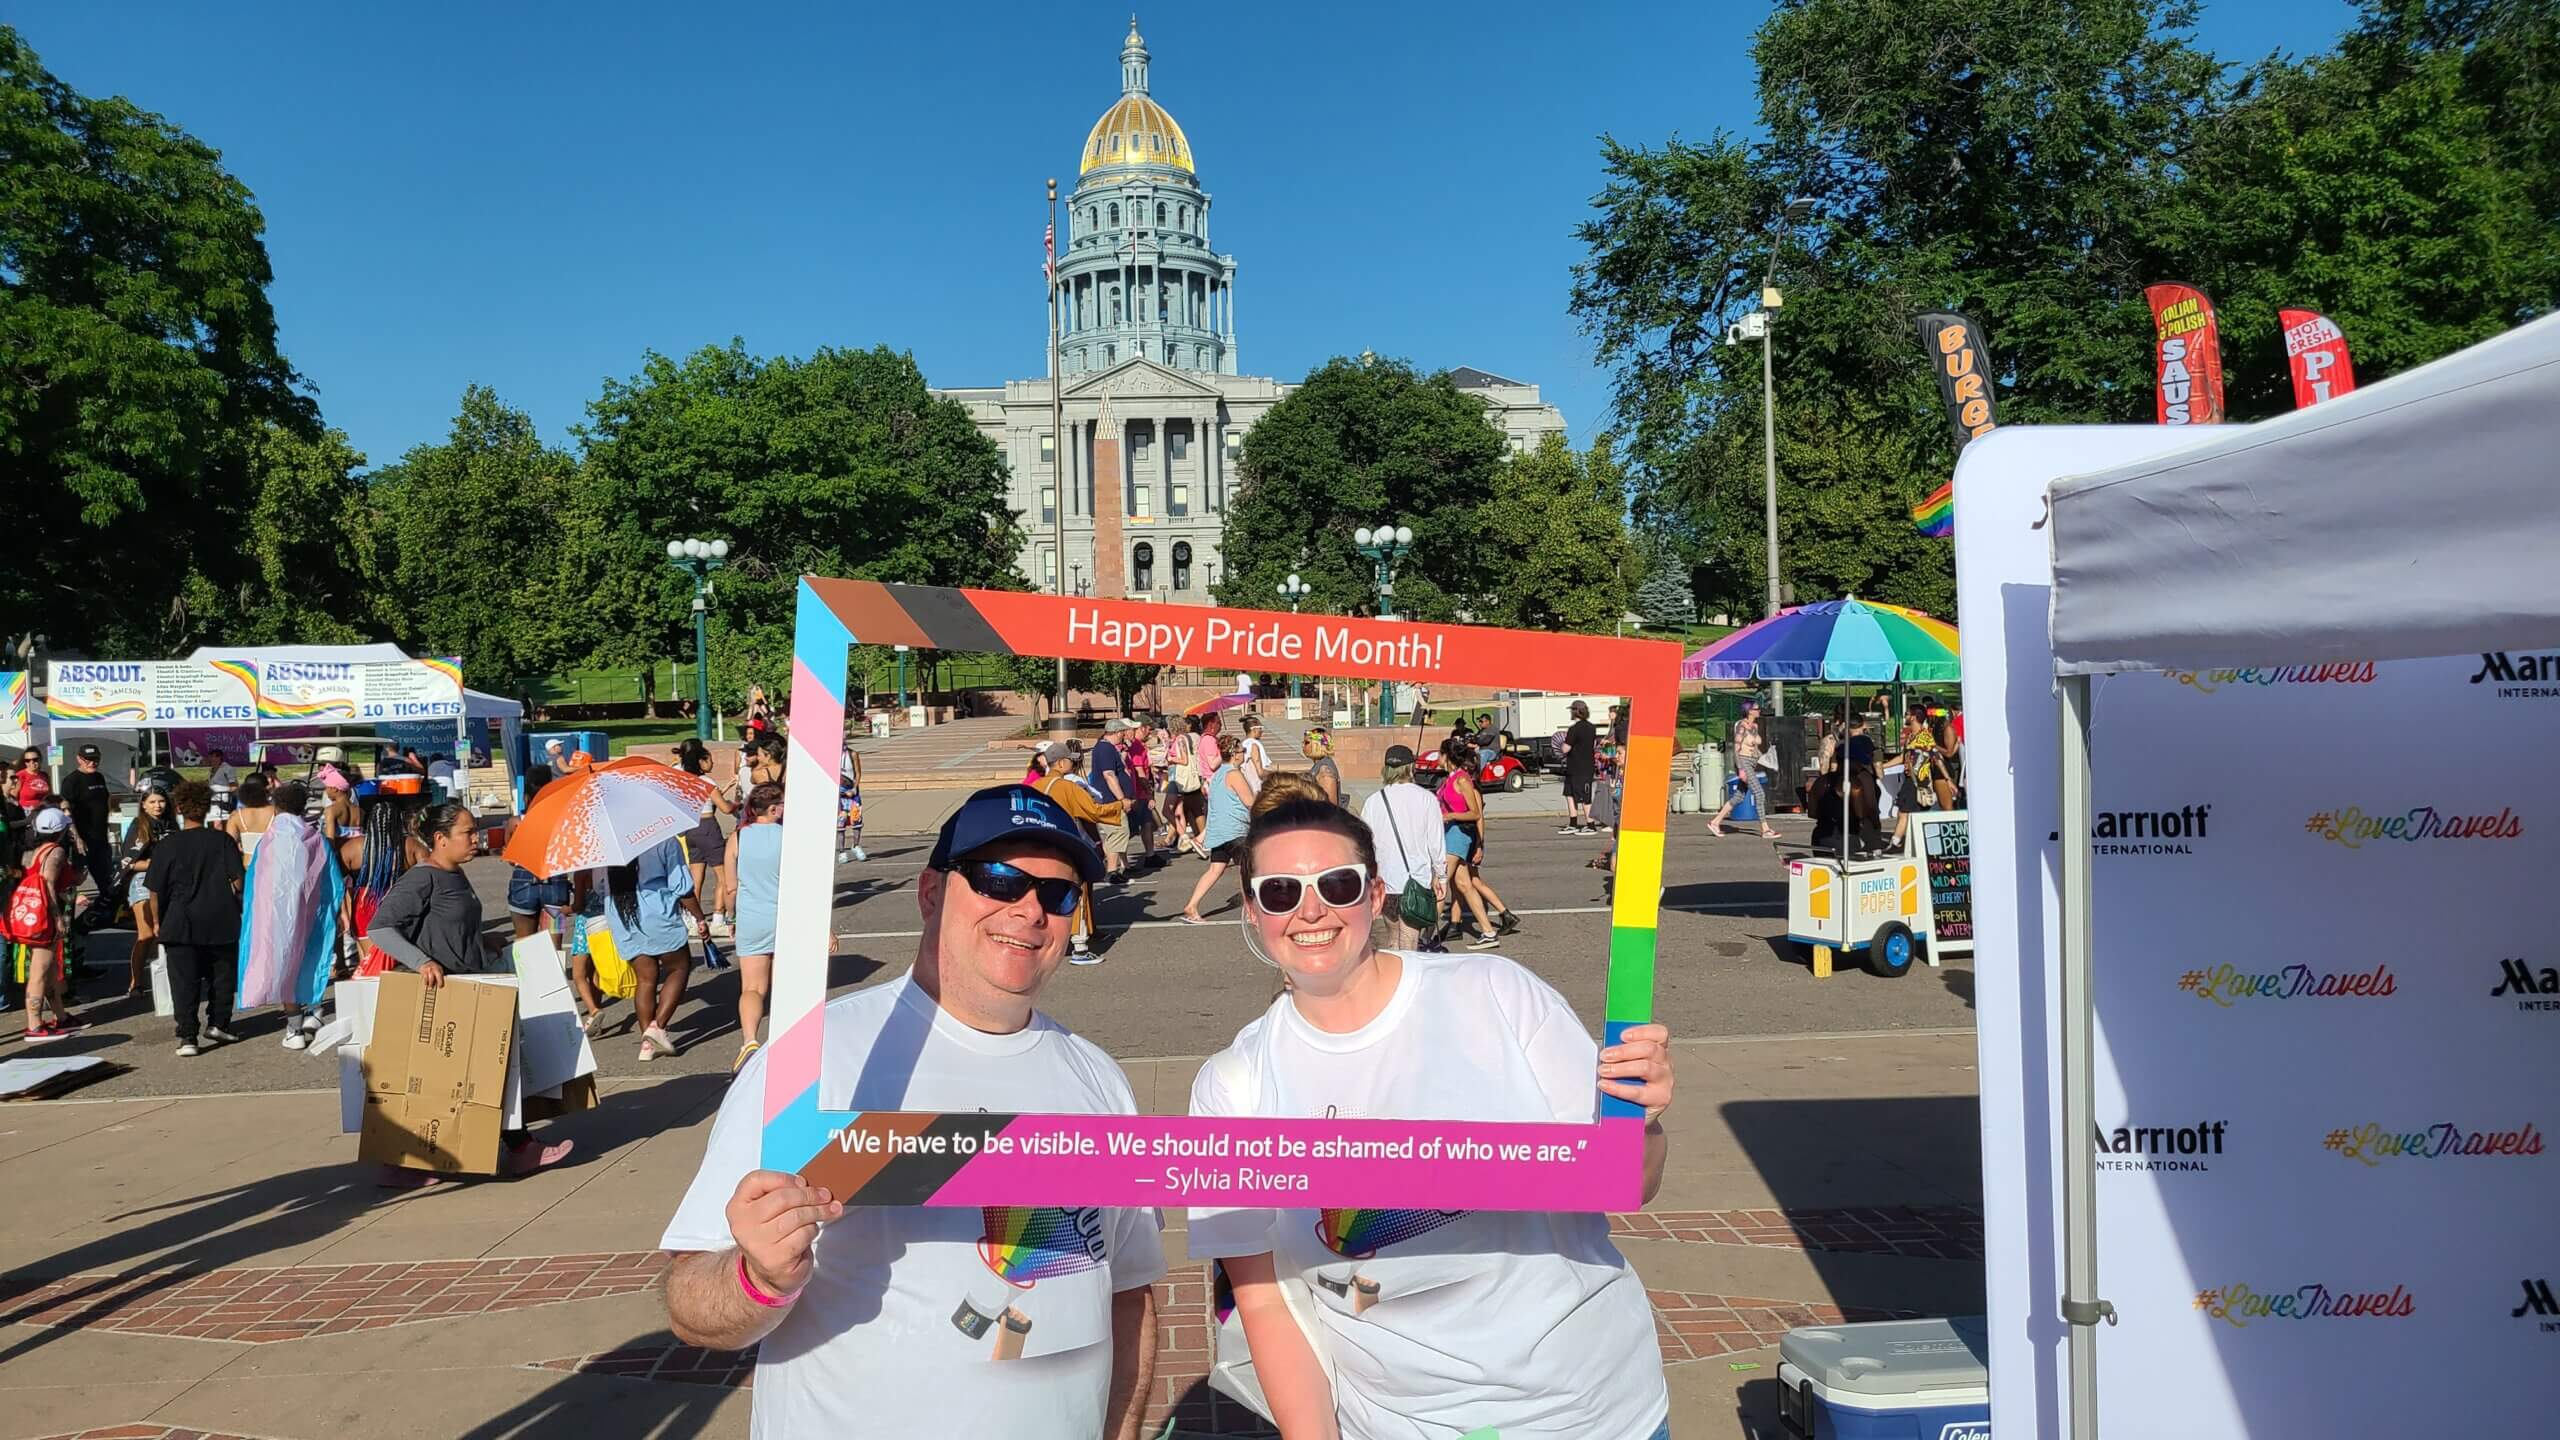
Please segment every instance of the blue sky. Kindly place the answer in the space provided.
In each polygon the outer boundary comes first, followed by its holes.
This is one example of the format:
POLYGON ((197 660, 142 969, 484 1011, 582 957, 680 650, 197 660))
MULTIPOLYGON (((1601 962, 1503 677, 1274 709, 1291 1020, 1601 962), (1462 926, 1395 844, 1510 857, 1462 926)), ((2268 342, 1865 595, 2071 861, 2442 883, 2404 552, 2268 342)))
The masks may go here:
MULTIPOLYGON (((1041 373, 1043 179, 1070 189, 1083 135, 1117 92, 1124 5, 490 4, 58 4, 14 18, 50 69, 86 93, 123 93, 217 147, 265 211, 285 353, 314 384, 325 414, 379 465, 444 433, 465 384, 485 382, 563 441, 606 376, 632 375, 649 349, 675 354, 738 336, 757 354, 882 343, 912 351, 934 385, 992 384, 1041 373)), ((1142 12, 1154 90, 1191 138, 1220 248, 1239 258, 1237 317, 1244 370, 1293 380, 1329 356, 1372 349, 1432 368, 1469 364, 1543 385, 1582 443, 1603 424, 1609 384, 1565 309, 1576 227, 1600 186, 1596 136, 1646 142, 1750 128, 1756 107, 1746 50, 1762 4, 1195 5, 1142 12)), ((2345 0, 2223 0, 2206 8, 2203 37, 2227 59, 2323 48, 2353 15, 2345 0)))

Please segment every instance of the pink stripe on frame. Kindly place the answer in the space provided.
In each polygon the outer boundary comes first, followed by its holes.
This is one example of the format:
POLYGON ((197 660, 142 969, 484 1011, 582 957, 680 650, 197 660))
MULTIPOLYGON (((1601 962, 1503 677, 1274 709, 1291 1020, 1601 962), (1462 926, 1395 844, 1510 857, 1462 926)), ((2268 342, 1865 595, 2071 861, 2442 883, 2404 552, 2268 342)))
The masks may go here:
POLYGON ((833 703, 835 687, 826 686, 811 673, 804 662, 795 659, 793 681, 795 699, 790 711, 790 744, 815 763, 829 782, 840 780, 841 757, 845 738, 846 714, 842 702, 833 703), (811 703, 801 703, 797 697, 804 695, 812 696, 811 703))
POLYGON ((773 1039, 764 1052, 768 1073, 765 1089, 765 1123, 769 1124, 802 1096, 815 1089, 820 1081, 826 1008, 823 1004, 800 1017, 787 1031, 773 1039))

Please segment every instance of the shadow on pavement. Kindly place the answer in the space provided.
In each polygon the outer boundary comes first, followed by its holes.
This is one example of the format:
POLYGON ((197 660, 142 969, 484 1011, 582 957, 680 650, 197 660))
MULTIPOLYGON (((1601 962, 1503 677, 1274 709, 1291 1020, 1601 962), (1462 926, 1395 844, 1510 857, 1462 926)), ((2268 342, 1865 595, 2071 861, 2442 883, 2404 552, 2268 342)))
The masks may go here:
POLYGON ((1744 1100, 1725 1103, 1719 1112, 1780 1211, 1787 1213, 1829 1302, 1845 1309, 1913 1312, 1932 1315, 1981 1314, 1984 1290, 1980 1234, 1980 1106, 1973 1096, 1882 1096, 1846 1099, 1744 1100))
POLYGON ((1968 1010, 1975 1009, 1975 978, 1971 969, 1959 969, 1950 967, 1939 970, 1941 981, 1947 990, 1959 998, 1968 1010))
POLYGON ((1786 883, 1783 875, 1768 882, 1699 882, 1668 886, 1662 901, 1663 909, 1748 918, 1786 918, 1786 883))
MULTIPOLYGON (((736 1387, 709 1378, 673 1380, 602 1373, 563 1372, 549 1387, 461 1434, 461 1440, 516 1440, 521 1437, 585 1434, 648 1436, 655 1440, 687 1440, 704 1432, 736 1387)), ((672 1336, 662 1331, 634 1338, 619 1350, 657 1349, 674 1344, 672 1336)), ((714 1363, 733 1358, 690 1352, 714 1363)))
MULTIPOLYGON (((45 1299, 47 1309, 95 1300, 70 1320, 21 1331, 0 1353, 0 1364, 41 1348, 75 1329, 98 1327, 114 1315, 206 1273, 234 1266, 291 1265, 272 1258, 283 1249, 326 1239, 394 1205, 434 1205, 473 1186, 515 1182, 490 1177, 400 1192, 377 1186, 375 1165, 352 1162, 315 1167, 101 1217, 124 1228, 0 1275, 0 1327, 19 1323, 22 1298, 56 1280, 92 1275, 92 1283, 45 1299), (152 1277, 137 1287, 120 1284, 137 1273, 152 1277)), ((621 1147, 691 1122, 698 1112, 717 1104, 726 1088, 727 1075, 695 1074, 674 1077, 647 1088, 645 1096, 617 1104, 610 1097, 596 1109, 545 1123, 539 1138, 576 1140, 577 1148, 561 1170, 603 1163, 621 1147)))

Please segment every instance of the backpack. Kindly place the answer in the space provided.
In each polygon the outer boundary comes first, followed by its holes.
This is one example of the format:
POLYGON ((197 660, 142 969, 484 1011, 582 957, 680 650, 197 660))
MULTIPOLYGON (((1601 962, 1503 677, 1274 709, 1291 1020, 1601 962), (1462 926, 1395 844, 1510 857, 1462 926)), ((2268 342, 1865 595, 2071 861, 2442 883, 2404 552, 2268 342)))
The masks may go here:
POLYGON ((54 897, 42 874, 43 861, 48 850, 60 852, 60 845, 48 843, 39 847, 30 858, 10 896, 6 918, 7 938, 21 944, 52 944, 56 941, 54 897))

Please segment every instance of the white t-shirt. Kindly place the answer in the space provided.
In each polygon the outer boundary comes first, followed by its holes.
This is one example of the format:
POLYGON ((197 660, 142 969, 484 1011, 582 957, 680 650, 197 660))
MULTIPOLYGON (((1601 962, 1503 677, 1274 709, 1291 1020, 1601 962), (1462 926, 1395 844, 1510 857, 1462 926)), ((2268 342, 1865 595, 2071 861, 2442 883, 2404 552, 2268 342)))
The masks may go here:
MULTIPOLYGON (((1640 1280, 1611 1242, 1603 1214, 1356 1210, 1192 1209, 1188 1247, 1194 1259, 1273 1253, 1280 1270, 1308 1281, 1336 1369, 1336 1404, 1345 1440, 1451 1439, 1487 1427, 1509 1440, 1648 1440, 1669 1414, 1652 1312, 1640 1280)), ((1330 1035, 1306 1023, 1285 995, 1204 1066, 1192 1090, 1193 1114, 1592 1122, 1596 1109, 1597 1046, 1560 994, 1514 961, 1491 955, 1399 952, 1404 966, 1397 991, 1378 1018, 1354 1034, 1330 1035)))
POLYGON ((1412 875, 1429 888, 1446 865, 1445 826, 1437 797, 1416 784, 1400 783, 1383 787, 1363 803, 1359 818, 1371 829, 1381 877, 1390 895, 1390 905, 1412 875))
MULTIPOLYGON (((753 1433, 760 1437, 884 1437, 980 1433, 1012 1440, 1088 1440, 1106 1432, 1113 1294, 1150 1285, 1166 1271, 1153 1209, 850 1208, 819 1237, 813 1276, 795 1308, 762 1343, 754 1386, 753 1433)), ((1041 1014, 1017 1034, 989 1036, 947 1015, 907 976, 829 1002, 822 1101, 828 1109, 1135 1114, 1125 1076, 1109 1056, 1041 1014)), ((704 1162, 660 1243, 667 1251, 720 1251, 733 1246, 724 1211, 740 1177, 758 1165, 767 1051, 757 1053, 733 1082, 715 1121, 704 1162)))
POLYGON ((1270 759, 1267 749, 1260 738, 1249 735, 1242 739, 1239 760, 1248 767, 1248 778, 1257 789, 1270 771, 1270 759))

